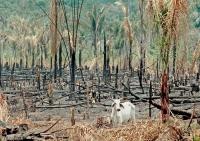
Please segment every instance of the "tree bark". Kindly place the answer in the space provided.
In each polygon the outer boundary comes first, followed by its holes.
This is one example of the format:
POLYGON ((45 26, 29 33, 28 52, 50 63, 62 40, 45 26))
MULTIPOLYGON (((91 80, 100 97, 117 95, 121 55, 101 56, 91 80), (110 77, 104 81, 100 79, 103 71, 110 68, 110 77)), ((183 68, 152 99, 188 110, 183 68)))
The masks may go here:
POLYGON ((28 55, 26 53, 25 60, 26 58, 25 67, 27 70, 28 66, 28 55))
POLYGON ((115 88, 118 88, 118 73, 119 69, 118 71, 118 66, 117 64, 116 68, 115 81, 115 88))
POLYGON ((142 70, 143 66, 143 61, 144 60, 140 59, 140 70, 138 70, 139 83, 142 90, 142 93, 144 93, 143 85, 142 81, 143 83, 142 79, 143 81, 143 68, 142 70))
POLYGON ((106 40, 105 31, 104 33, 104 50, 103 55, 104 53, 104 59, 103 72, 103 77, 106 82, 106 74, 107 60, 107 53, 106 40))
POLYGON ((98 69, 97 64, 98 66, 97 57, 97 31, 95 31, 94 36, 94 56, 96 60, 95 61, 95 67, 97 73, 98 69))
POLYGON ((176 37, 174 37, 173 46, 173 72, 172 73, 174 78, 175 78, 176 68, 176 60, 177 48, 176 41, 176 37))
POLYGON ((152 96, 152 82, 150 81, 149 95, 149 117, 151 118, 152 113, 151 115, 151 110, 152 96))
POLYGON ((106 59, 106 73, 107 81, 111 82, 109 81, 111 81, 111 77, 110 72, 111 74, 110 61, 110 48, 106 45, 107 52, 106 50, 107 54, 106 59))
POLYGON ((32 51, 32 70, 34 71, 35 62, 35 58, 34 49, 32 51))
POLYGON ((79 52, 79 68, 82 68, 82 49, 80 49, 79 52))
POLYGON ((169 113, 170 115, 169 110, 169 102, 168 87, 168 74, 166 72, 166 70, 165 70, 162 75, 161 88, 161 109, 162 121, 165 122, 169 119, 169 113))
POLYGON ((140 65, 141 65, 140 68, 142 72, 141 75, 144 75, 145 69, 145 65, 144 67, 145 63, 145 57, 146 59, 145 53, 146 55, 144 45, 145 36, 144 23, 144 0, 140 0, 139 8, 140 12, 140 18, 141 30, 140 45, 140 55, 141 59, 140 62, 141 60, 140 65))
POLYGON ((62 45, 60 43, 59 52, 59 74, 61 78, 62 75, 62 45))
POLYGON ((42 71, 43 67, 43 51, 42 46, 41 44, 41 48, 40 61, 40 68, 42 71))
POLYGON ((21 57, 20 59, 20 64, 19 62, 20 67, 20 71, 23 67, 23 61, 21 57))
POLYGON ((55 53, 54 60, 54 82, 56 82, 57 74, 57 53, 55 53))
POLYGON ((75 51, 72 51, 71 58, 70 71, 71 71, 70 75, 71 79, 71 91, 75 91, 75 70, 76 62, 75 53, 76 55, 75 51))
POLYGON ((133 70, 132 69, 132 45, 130 43, 129 52, 129 71, 133 70))
POLYGON ((52 70, 53 64, 52 60, 52 56, 51 55, 50 62, 50 73, 52 70))

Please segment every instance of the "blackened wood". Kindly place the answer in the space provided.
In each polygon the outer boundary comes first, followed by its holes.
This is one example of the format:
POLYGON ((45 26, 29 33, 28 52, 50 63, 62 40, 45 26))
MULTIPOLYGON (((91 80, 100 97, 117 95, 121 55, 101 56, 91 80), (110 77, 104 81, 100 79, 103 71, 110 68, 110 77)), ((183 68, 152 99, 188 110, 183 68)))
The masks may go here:
POLYGON ((105 82, 106 80, 106 70, 107 64, 105 63, 107 63, 106 59, 107 57, 107 53, 106 40, 106 36, 104 31, 104 50, 103 55, 104 53, 104 58, 103 71, 103 77, 105 82))
POLYGON ((76 55, 75 51, 72 51, 70 64, 70 68, 71 74, 70 72, 71 84, 70 82, 71 86, 70 89, 71 91, 75 91, 75 74, 76 60, 76 55))
POLYGON ((59 51, 59 75, 61 78, 62 74, 62 44, 60 44, 59 51))
POLYGON ((54 60, 54 82, 56 82, 57 74, 57 53, 55 53, 54 60))
POLYGON ((118 70, 119 72, 118 68, 118 64, 116 68, 115 79, 115 88, 118 88, 118 70))
POLYGON ((153 116, 152 115, 151 113, 151 109, 152 95, 152 82, 150 81, 149 95, 149 117, 153 116))

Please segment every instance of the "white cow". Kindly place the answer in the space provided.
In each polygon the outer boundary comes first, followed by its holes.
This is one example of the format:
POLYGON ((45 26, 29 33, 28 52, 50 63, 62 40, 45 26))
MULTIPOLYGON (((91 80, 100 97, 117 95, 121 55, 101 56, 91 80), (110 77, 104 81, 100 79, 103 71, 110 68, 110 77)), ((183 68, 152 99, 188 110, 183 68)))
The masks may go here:
POLYGON ((120 102, 120 99, 114 99, 112 105, 111 121, 112 124, 114 125, 118 125, 127 122, 131 120, 135 121, 135 105, 134 105, 130 102, 123 102, 125 103, 120 102))

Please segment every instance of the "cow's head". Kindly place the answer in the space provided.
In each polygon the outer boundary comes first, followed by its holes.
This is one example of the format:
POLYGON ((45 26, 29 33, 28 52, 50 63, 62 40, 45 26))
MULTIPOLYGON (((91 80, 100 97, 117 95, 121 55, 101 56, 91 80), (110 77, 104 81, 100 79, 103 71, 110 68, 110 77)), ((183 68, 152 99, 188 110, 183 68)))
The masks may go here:
POLYGON ((118 113, 120 111, 122 110, 120 109, 125 107, 121 104, 120 100, 122 99, 113 99, 112 107, 114 107, 118 113))

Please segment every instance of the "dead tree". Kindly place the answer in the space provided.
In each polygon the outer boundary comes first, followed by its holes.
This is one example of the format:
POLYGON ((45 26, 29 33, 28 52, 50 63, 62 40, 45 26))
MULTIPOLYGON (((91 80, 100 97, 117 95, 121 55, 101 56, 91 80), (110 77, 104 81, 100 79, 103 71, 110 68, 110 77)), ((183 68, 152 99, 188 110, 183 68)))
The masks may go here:
POLYGON ((76 58, 76 52, 78 36, 78 31, 80 23, 80 18, 82 10, 82 5, 83 7, 84 0, 71 0, 71 12, 72 22, 69 22, 69 18, 67 14, 66 6, 64 0, 61 0, 60 3, 64 14, 64 18, 67 30, 68 45, 69 45, 70 58, 69 63, 70 61, 70 77, 71 81, 70 85, 71 85, 70 89, 71 91, 75 91, 75 82, 76 58))
POLYGON ((118 70, 119 72, 118 68, 118 64, 116 68, 115 81, 115 88, 118 88, 118 70))
POLYGON ((32 49, 32 73, 34 73, 35 60, 35 56, 34 49, 32 49))
POLYGON ((149 117, 151 117, 152 113, 151 115, 151 110, 152 96, 152 82, 150 81, 149 95, 149 117))
POLYGON ((40 69, 42 70, 44 65, 43 64, 43 46, 41 44, 41 48, 40 46, 41 50, 40 57, 40 69))
POLYGON ((54 82, 56 82, 57 74, 57 52, 54 57, 54 82))
POLYGON ((109 52, 109 48, 106 43, 106 36, 104 31, 104 54, 103 52, 104 56, 103 73, 103 77, 105 82, 107 83, 107 81, 111 79, 110 76, 110 67, 109 63, 110 61, 109 52))
POLYGON ((146 56, 144 55, 146 54, 145 51, 144 43, 145 39, 145 35, 144 20, 144 10, 145 4, 144 0, 140 0, 139 2, 140 18, 141 29, 140 42, 140 74, 141 76, 140 76, 142 80, 142 77, 144 75, 145 71, 145 60, 146 56))
POLYGON ((104 61, 103 66, 103 77, 105 82, 106 78, 106 72, 107 74, 106 70, 107 64, 105 63, 107 63, 106 59, 107 55, 107 51, 106 47, 107 49, 106 44, 106 40, 105 31, 104 34, 104 53, 103 51, 104 59, 103 63, 104 61))
POLYGON ((60 44, 59 51, 59 74, 61 78, 62 75, 62 44, 60 44))
POLYGON ((79 52, 79 68, 82 68, 82 49, 80 49, 79 52))
POLYGON ((51 13, 50 15, 52 22, 50 25, 51 35, 51 56, 53 57, 54 65, 54 81, 56 80, 57 72, 57 51, 58 35, 58 29, 57 31, 58 25, 58 0, 52 0, 51 3, 51 13))

